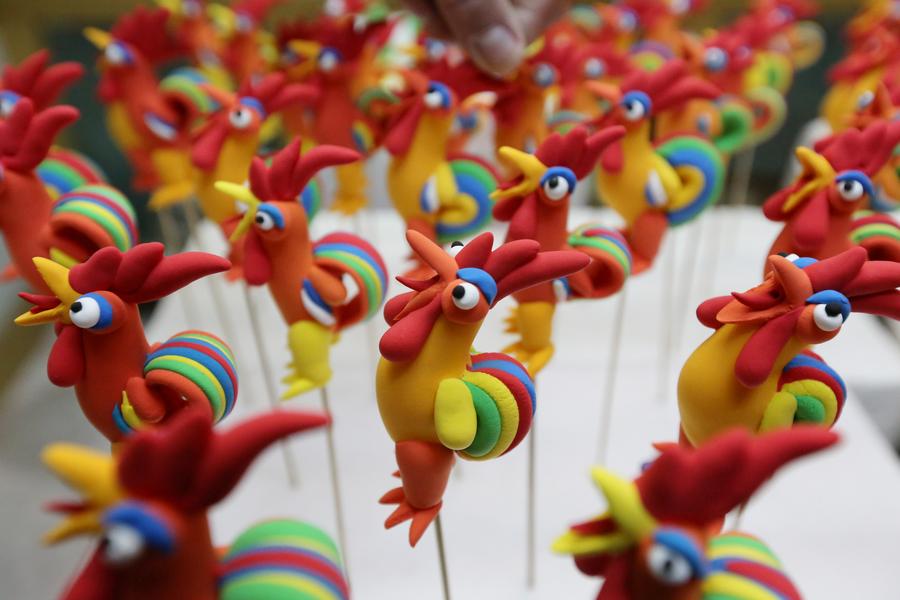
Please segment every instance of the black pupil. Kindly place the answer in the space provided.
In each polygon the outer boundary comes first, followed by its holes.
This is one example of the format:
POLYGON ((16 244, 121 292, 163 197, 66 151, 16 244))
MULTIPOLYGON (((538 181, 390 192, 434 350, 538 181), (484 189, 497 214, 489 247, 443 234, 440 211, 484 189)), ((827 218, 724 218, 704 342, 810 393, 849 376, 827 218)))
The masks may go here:
POLYGON ((841 314, 841 307, 840 303, 836 302, 830 302, 825 305, 825 311, 828 316, 833 317, 837 316, 841 314))
POLYGON ((548 181, 548 186, 552 189, 553 189, 557 188, 559 184, 559 180, 558 176, 552 176, 548 181))
POLYGON ((466 292, 465 287, 461 285, 457 285, 452 292, 452 296, 458 300, 460 300, 465 296, 466 292))
POLYGON ((670 558, 665 560, 663 564, 663 572, 668 575, 674 570, 674 561, 670 558))
POLYGON ((72 312, 77 313, 81 311, 83 307, 80 301, 76 301, 76 302, 72 304, 70 308, 72 312))
POLYGON ((255 218, 256 223, 261 224, 265 223, 264 222, 264 217, 261 215, 257 215, 255 218))
POLYGON ((463 246, 463 243, 460 241, 453 241, 451 244, 451 248, 459 247, 463 246))
POLYGON ((843 186, 844 191, 848 192, 852 191, 854 185, 850 182, 845 182, 844 181, 843 186))

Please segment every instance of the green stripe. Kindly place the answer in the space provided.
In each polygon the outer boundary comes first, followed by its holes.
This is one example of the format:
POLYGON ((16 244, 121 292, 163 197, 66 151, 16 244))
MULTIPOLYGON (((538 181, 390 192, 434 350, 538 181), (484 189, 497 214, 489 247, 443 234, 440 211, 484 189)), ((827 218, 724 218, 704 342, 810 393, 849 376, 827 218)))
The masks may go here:
POLYGON ((896 240, 900 240, 900 231, 894 226, 888 224, 878 223, 871 223, 854 230, 851 235, 852 241, 860 241, 877 236, 884 236, 896 240))
POLYGON ((131 203, 125 195, 117 189, 109 185, 100 183, 102 184, 91 184, 79 187, 75 192, 76 196, 78 192, 89 192, 97 195, 109 200, 122 208, 131 219, 133 221, 137 222, 137 216, 131 203))
POLYGON ((716 548, 722 546, 742 546, 754 549, 776 560, 777 558, 768 546, 756 539, 751 537, 736 535, 726 535, 714 537, 709 543, 711 548, 716 548))
POLYGON ((469 382, 463 381, 470 392, 477 416, 477 426, 475 438, 470 445, 464 452, 472 457, 480 457, 486 455, 496 446, 501 434, 501 415, 496 405, 492 399, 484 390, 469 382))
MULTIPOLYGON (((225 398, 220 397, 212 381, 197 368, 166 356, 160 356, 150 361, 145 367, 145 374, 153 370, 163 370, 178 373, 201 388, 213 410, 216 422, 224 415, 225 398)), ((190 362, 197 364, 194 360, 190 362)))
POLYGON ((274 545, 276 543, 297 547, 303 547, 310 541, 314 542, 314 547, 326 549, 327 558, 336 564, 340 565, 340 554, 334 540, 326 533, 313 525, 289 519, 275 519, 262 522, 253 526, 241 534, 229 548, 229 555, 257 547, 274 545))
POLYGON ((362 259, 352 254, 339 251, 329 250, 322 250, 315 253, 317 257, 324 257, 331 258, 345 264, 351 268, 362 277, 365 283, 367 297, 369 304, 367 314, 370 315, 380 307, 380 298, 382 293, 380 280, 374 270, 362 259))
POLYGON ((475 178, 489 191, 494 191, 496 188, 496 181, 491 172, 482 165, 474 161, 465 159, 458 159, 451 161, 451 169, 453 173, 467 174, 475 178))
POLYGON ((77 214, 83 216, 100 224, 106 233, 112 238, 114 243, 118 249, 124 252, 130 248, 130 240, 123 236, 116 226, 118 224, 127 231, 127 225, 123 223, 107 209, 91 201, 79 200, 72 200, 57 209, 56 214, 77 214))
POLYGON ((220 340, 208 334, 204 334, 197 332, 199 333, 178 334, 168 341, 180 339, 188 340, 193 339, 207 342, 220 350, 228 359, 230 363, 234 364, 235 360, 234 356, 229 346, 220 340))
POLYGON ((626 275, 630 275, 631 270, 631 266, 627 257, 620 247, 613 242, 605 238, 583 237, 570 239, 569 243, 573 246, 589 246, 603 251, 613 256, 619 263, 626 275))

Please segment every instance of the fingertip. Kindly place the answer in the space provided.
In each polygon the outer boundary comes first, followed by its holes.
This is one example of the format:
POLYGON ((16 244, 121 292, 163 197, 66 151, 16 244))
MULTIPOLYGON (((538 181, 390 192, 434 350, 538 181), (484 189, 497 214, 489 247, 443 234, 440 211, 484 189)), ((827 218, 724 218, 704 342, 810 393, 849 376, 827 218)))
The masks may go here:
POLYGON ((518 67, 524 57, 524 41, 504 25, 498 24, 490 27, 483 31, 473 35, 468 39, 465 47, 476 64, 483 69, 495 75, 502 76, 506 75, 518 67))

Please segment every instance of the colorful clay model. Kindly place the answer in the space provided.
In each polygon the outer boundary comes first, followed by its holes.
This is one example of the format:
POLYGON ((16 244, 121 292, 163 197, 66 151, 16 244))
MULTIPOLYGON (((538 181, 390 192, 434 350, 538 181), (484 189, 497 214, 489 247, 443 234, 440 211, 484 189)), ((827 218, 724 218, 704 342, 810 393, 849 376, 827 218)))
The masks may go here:
POLYGON ((773 256, 769 258, 769 271, 763 283, 745 292, 710 299, 700 305, 696 313, 701 323, 715 330, 690 356, 681 371, 677 388, 683 439, 696 446, 702 445, 717 434, 734 426, 760 432, 807 422, 829 427, 838 419, 846 394, 843 382, 837 373, 810 350, 811 346, 825 342, 837 336, 852 311, 875 314, 895 319, 900 318, 900 263, 868 260, 864 248, 854 248, 822 261, 808 258, 773 256))
POLYGON ((791 253, 820 259, 832 256, 860 244, 869 251, 871 259, 900 261, 900 228, 890 216, 873 214, 859 215, 859 211, 877 204, 877 194, 872 180, 891 158, 900 139, 900 122, 879 121, 871 124, 863 130, 850 129, 818 144, 815 151, 802 147, 795 151, 803 170, 794 182, 768 199, 763 206, 764 213, 769 220, 787 222, 768 254, 791 253))
POLYGON ((688 74, 684 63, 675 59, 653 73, 637 71, 625 79, 619 87, 596 83, 591 84, 598 95, 611 103, 612 107, 599 123, 603 125, 622 124, 626 130, 624 138, 606 149, 600 159, 597 174, 597 190, 600 197, 624 218, 626 225, 625 235, 634 256, 634 273, 640 273, 652 264, 667 229, 688 222, 717 200, 723 187, 724 167, 719 152, 708 140, 692 135, 679 135, 665 140, 655 140, 652 135, 651 121, 661 113, 696 98, 714 99, 720 92, 711 84, 688 74))
POLYGON ((163 256, 164 248, 160 243, 138 244, 125 253, 110 246, 97 251, 85 262, 70 269, 44 258, 35 258, 34 263, 52 295, 21 293, 22 297, 33 304, 34 308, 15 319, 18 325, 54 324, 57 336, 48 358, 47 371, 50 381, 57 386, 74 388, 81 409, 93 426, 113 444, 121 441, 130 433, 147 425, 160 425, 185 407, 200 412, 211 421, 219 421, 231 411, 237 396, 237 377, 231 352, 226 344, 213 335, 198 331, 185 331, 160 344, 150 345, 146 340, 138 305, 160 299, 204 276, 227 270, 231 263, 211 254, 191 253, 163 256))
POLYGON ((312 207, 303 194, 317 172, 324 168, 358 160, 362 157, 354 150, 333 146, 317 146, 300 155, 300 140, 297 139, 276 154, 268 168, 261 158, 255 158, 250 168, 249 187, 221 181, 217 189, 245 204, 247 209, 232 235, 232 242, 244 241, 244 276, 250 285, 267 285, 289 329, 287 342, 291 352, 290 372, 283 381, 289 386, 281 398, 288 398, 325 386, 333 375, 329 360, 330 348, 341 331, 371 316, 381 306, 387 291, 387 270, 377 250, 360 237, 349 233, 330 233, 314 243, 310 238, 308 223, 312 207))
MULTIPOLYGON (((849 119, 852 128, 864 129, 874 123, 882 120, 895 121, 900 115, 900 87, 890 88, 885 84, 881 82, 873 93, 865 92, 858 102, 856 111, 849 119)), ((875 197, 870 199, 871 209, 881 212, 888 212, 894 210, 900 202, 900 156, 895 152, 890 158, 872 178, 876 191, 875 197)))
POLYGON ((496 187, 496 176, 491 166, 481 159, 472 155, 448 153, 448 146, 457 109, 457 96, 450 87, 440 82, 429 81, 414 72, 405 77, 406 87, 397 103, 391 107, 393 116, 387 126, 383 144, 392 156, 387 173, 387 188, 393 204, 409 229, 413 229, 441 243, 467 238, 479 232, 489 223, 492 206, 490 195, 496 187))
MULTIPOLYGON (((282 27, 279 33, 279 45, 285 49, 285 71, 291 78, 311 85, 319 92, 317 101, 307 115, 296 109, 285 114, 285 126, 292 135, 299 135, 318 144, 335 145, 357 150, 365 155, 375 150, 376 140, 372 125, 356 103, 356 99, 370 77, 375 49, 384 43, 391 30, 390 26, 382 22, 369 23, 363 16, 349 13, 336 16, 325 13, 312 20, 293 23, 282 27)), ((367 185, 363 162, 358 161, 335 169, 338 184, 334 201, 334 209, 345 214, 352 214, 367 205, 366 189, 367 185)))
POLYGON ((631 255, 623 236, 616 231, 590 222, 570 232, 568 228, 568 214, 571 195, 579 181, 590 173, 603 150, 620 139, 625 131, 620 127, 611 127, 590 135, 585 128, 579 127, 564 136, 555 132, 541 144, 533 156, 509 147, 500 149, 500 156, 517 175, 494 194, 498 201, 493 210, 496 220, 510 222, 506 242, 517 240, 535 240, 543 251, 574 249, 586 255, 591 261, 585 269, 571 275, 515 292, 513 296, 518 304, 509 318, 509 332, 518 334, 519 339, 503 351, 511 353, 528 367, 529 373, 534 377, 546 365, 554 352, 552 322, 556 303, 570 299, 599 298, 610 296, 621 289, 631 271, 631 255))
POLYGON ((288 107, 307 105, 315 100, 316 92, 308 86, 287 83, 285 76, 279 72, 245 81, 235 95, 209 85, 204 90, 215 100, 219 107, 214 113, 210 114, 206 122, 194 135, 191 159, 198 172, 196 178, 196 192, 203 214, 212 221, 220 225, 236 215, 233 199, 215 188, 217 181, 243 183, 253 158, 258 152, 265 134, 264 129, 275 123, 269 117, 275 117, 288 107))
POLYGON ((595 116, 598 109, 596 99, 584 83, 591 81, 617 83, 635 68, 626 54, 618 50, 610 43, 583 43, 572 45, 566 63, 561 66, 560 79, 560 108, 564 111, 570 111, 590 117, 595 116))
POLYGON ((538 242, 531 240, 512 241, 492 251, 493 237, 489 232, 480 235, 464 246, 455 242, 449 254, 418 231, 409 230, 406 237, 415 254, 433 270, 424 279, 397 278, 412 291, 396 296, 385 305, 384 316, 390 327, 380 341, 381 358, 376 375, 377 398, 382 421, 394 442, 401 486, 382 496, 381 503, 399 505, 384 523, 388 529, 411 519, 409 542, 414 546, 438 514, 456 454, 468 460, 485 460, 499 457, 518 445, 529 431, 536 405, 534 383, 523 366, 512 358, 500 353, 473 353, 472 344, 489 310, 505 296, 538 284, 575 273, 588 265, 589 257, 574 251, 541 252, 538 242))
POLYGON ((229 5, 219 4, 210 4, 207 9, 217 27, 222 46, 221 51, 222 64, 235 82, 242 82, 269 72, 278 58, 273 36, 263 29, 262 22, 275 5, 281 4, 284 0, 237 0, 229 5))
POLYGON ((632 47, 636 39, 639 24, 637 16, 633 10, 621 4, 596 3, 592 5, 588 4, 576 4, 572 6, 566 17, 580 33, 583 39, 595 43, 610 43, 619 51, 626 52, 632 47))
POLYGON ((134 212, 129 203, 117 190, 105 185, 81 186, 55 200, 50 196, 54 187, 67 188, 74 183, 93 178, 94 174, 73 156, 70 161, 62 152, 47 162, 50 146, 59 131, 78 118, 78 110, 68 106, 54 106, 35 114, 31 100, 23 96, 18 99, 8 117, 0 122, 0 226, 12 262, 3 278, 10 279, 16 274, 24 278, 32 290, 44 293, 49 291, 32 262, 33 257, 48 257, 67 264, 83 261, 100 247, 115 246, 124 251, 136 243, 137 231, 134 212))
POLYGON ((316 526, 290 519, 267 520, 247 528, 227 549, 214 547, 207 513, 233 490, 257 456, 275 442, 289 435, 322 427, 329 422, 326 416, 310 413, 274 412, 250 419, 223 433, 213 431, 209 419, 187 410, 161 429, 140 432, 129 438, 114 458, 81 446, 59 443, 47 447, 41 456, 51 472, 82 496, 81 502, 60 502, 49 507, 65 515, 65 520, 44 538, 51 544, 77 536, 89 535, 100 539, 86 564, 63 593, 60 600, 158 600, 163 598, 201 600, 241 600, 246 598, 348 600, 349 594, 339 551, 330 537, 316 526))
POLYGON ((800 600, 800 594, 784 571, 778 558, 761 539, 740 531, 719 532, 727 513, 747 503, 755 492, 785 464, 833 445, 839 439, 833 432, 806 426, 756 437, 738 429, 724 433, 695 450, 673 444, 660 447, 661 453, 634 481, 628 481, 599 466, 592 470, 592 478, 607 500, 608 510, 599 517, 574 526, 554 542, 554 551, 572 555, 578 569, 586 575, 605 578, 596 600, 760 600, 767 599, 800 600))
POLYGON ((83 75, 84 69, 78 62, 65 62, 49 65, 50 53, 46 50, 41 50, 32 54, 17 65, 8 65, 4 67, 0 84, 0 118, 8 118, 20 97, 29 98, 38 113, 56 103, 63 91, 83 75))
POLYGON ((684 47, 690 37, 683 31, 682 20, 692 12, 698 12, 706 6, 706 0, 627 0, 621 3, 634 14, 642 32, 642 39, 631 48, 631 52, 636 55, 637 62, 647 60, 639 55, 655 55, 664 60, 685 55, 684 47))
POLYGON ((819 24, 812 20, 819 12, 818 2, 809 0, 757 0, 749 12, 739 19, 733 26, 744 34, 754 52, 754 65, 748 74, 748 83, 751 87, 766 86, 786 94, 793 79, 794 73, 812 66, 821 58, 825 47, 825 32, 819 24))

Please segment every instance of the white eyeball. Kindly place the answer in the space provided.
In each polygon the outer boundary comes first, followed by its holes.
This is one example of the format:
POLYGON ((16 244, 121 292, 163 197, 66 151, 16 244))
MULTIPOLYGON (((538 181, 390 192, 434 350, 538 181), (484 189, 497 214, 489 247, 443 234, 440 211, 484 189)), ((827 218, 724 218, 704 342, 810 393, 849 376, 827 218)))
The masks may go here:
POLYGON ((552 200, 560 200, 566 197, 570 191, 569 183, 564 176, 557 175, 552 175, 544 182, 542 187, 545 195, 552 200))
POLYGON ((229 121, 232 126, 238 129, 245 129, 251 124, 252 118, 251 109, 244 107, 239 107, 232 110, 229 114, 229 121))
POLYGON ((728 56, 722 48, 712 46, 705 51, 704 60, 704 64, 707 69, 714 72, 724 69, 728 60, 728 56))
POLYGON ((332 52, 323 52, 318 59, 318 67, 321 71, 328 72, 333 71, 338 66, 339 60, 337 56, 332 52))
POLYGON ((80 328, 87 329, 91 328, 97 325, 101 316, 101 308, 96 299, 88 296, 83 296, 70 305, 69 316, 71 322, 80 328))
POLYGON ((646 114, 646 108, 643 103, 636 99, 627 99, 622 103, 622 107, 625 118, 629 121, 635 122, 644 118, 646 114))
POLYGON ((687 559, 670 548, 660 544, 654 544, 649 550, 647 556, 647 566, 652 575, 661 583, 672 586, 682 585, 690 581, 693 576, 693 570, 687 559))
POLYGON ((432 175, 426 182, 420 196, 420 206, 423 211, 428 214, 436 213, 440 207, 440 200, 438 192, 436 177, 432 175))
POLYGON ((554 70, 551 66, 545 63, 540 63, 536 68, 533 75, 533 80, 539 87, 548 87, 554 83, 556 78, 554 70))
POLYGON ((456 285, 451 292, 454 305, 463 310, 470 310, 478 305, 481 295, 477 287, 473 284, 467 282, 463 282, 456 285))
POLYGON ((125 64, 127 61, 127 52, 119 43, 114 42, 107 45, 104 51, 104 56, 107 61, 112 64, 117 65, 125 64))
POLYGON ((254 218, 254 221, 257 227, 258 228, 263 231, 268 231, 272 230, 275 226, 275 222, 272 216, 267 213, 263 211, 257 211, 254 218))
POLYGON ((844 322, 844 317, 841 311, 841 305, 836 302, 828 302, 828 303, 816 305, 813 310, 813 315, 815 323, 819 329, 828 332, 834 331, 840 328, 844 322))
POLYGON ((104 557, 107 563, 114 565, 123 565, 131 562, 141 555, 145 546, 144 538, 139 531, 129 525, 117 524, 109 527, 106 531, 104 537, 104 557))
POLYGON ((464 242, 456 240, 452 242, 449 247, 448 252, 449 255, 455 257, 464 247, 464 242))
POLYGON ((443 106, 444 100, 442 95, 440 91, 435 89, 431 89, 424 96, 424 103, 428 108, 435 109, 441 108, 443 106))
POLYGON ((606 70, 604 62, 600 59, 595 57, 591 57, 586 60, 583 66, 583 73, 586 78, 593 79, 599 78, 604 75, 606 70))
POLYGON ((0 118, 8 118, 12 112, 15 106, 15 102, 11 98, 5 97, 0 99, 0 118))
POLYGON ((875 97, 874 92, 870 90, 866 90, 860 94, 857 100, 857 110, 861 110, 867 107, 874 101, 875 97))
POLYGON ((865 189, 863 185, 860 181, 853 179, 844 179, 844 180, 837 182, 837 190, 839 194, 844 200, 853 201, 860 199, 865 194, 865 189))

